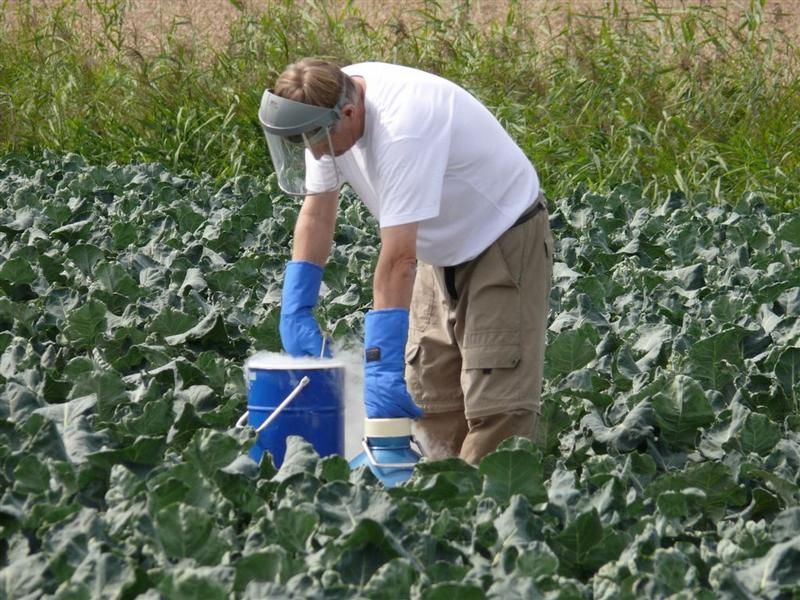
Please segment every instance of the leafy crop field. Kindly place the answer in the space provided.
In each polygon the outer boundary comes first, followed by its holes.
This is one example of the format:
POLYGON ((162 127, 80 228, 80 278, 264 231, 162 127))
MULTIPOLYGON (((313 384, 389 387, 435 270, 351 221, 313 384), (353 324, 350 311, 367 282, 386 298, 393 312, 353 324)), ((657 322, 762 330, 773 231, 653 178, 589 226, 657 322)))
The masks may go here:
MULTIPOLYGON (((324 1, 156 3, 135 0, 0 0, 0 598, 343 598, 447 600, 554 598, 800 598, 800 161, 800 60, 794 3, 774 0, 643 0, 639 2, 452 2, 419 0, 391 12, 385 3, 324 1), (557 242, 542 411, 537 443, 511 439, 476 468, 456 460, 421 463, 408 485, 387 491, 365 470, 350 471, 343 457, 320 457, 296 437, 280 470, 245 458, 254 432, 233 427, 246 404, 242 364, 257 350, 277 350, 281 277, 299 204, 278 194, 255 115, 260 95, 285 64, 307 54, 344 61, 383 60, 416 66, 456 80, 493 111, 535 164, 551 200, 551 222, 557 242)), ((337 341, 360 338, 379 241, 374 222, 350 192, 345 192, 319 314, 337 341)))
MULTIPOLYGON (((537 444, 512 439, 475 468, 457 460, 422 463, 407 486, 387 491, 365 470, 350 471, 341 457, 318 458, 304 441, 294 437, 282 469, 244 457, 253 432, 232 428, 245 403, 241 365, 254 350, 276 349, 281 274, 298 205, 278 194, 273 179, 240 176, 223 181, 172 172, 159 164, 90 165, 77 154, 4 157, 0 162, 0 512, 0 598, 402 598, 792 598, 800 594, 800 223, 797 212, 775 212, 754 192, 720 206, 666 192, 653 204, 635 185, 622 185, 602 194, 580 187, 551 203, 557 251, 541 425, 537 444)), ((338 339, 360 331, 377 244, 374 223, 351 195, 345 195, 320 314, 338 339)))

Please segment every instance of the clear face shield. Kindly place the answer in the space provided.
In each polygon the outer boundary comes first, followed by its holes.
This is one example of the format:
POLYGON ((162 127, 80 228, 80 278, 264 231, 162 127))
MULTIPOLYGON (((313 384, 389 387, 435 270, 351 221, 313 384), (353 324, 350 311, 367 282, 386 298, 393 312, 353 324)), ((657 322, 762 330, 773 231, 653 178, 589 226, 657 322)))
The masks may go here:
POLYGON ((341 108, 345 102, 344 95, 334 108, 320 107, 290 100, 276 95, 267 90, 262 97, 259 113, 259 119, 264 132, 279 185, 282 191, 290 195, 304 196, 310 194, 338 191, 340 182, 335 162, 331 133, 340 116, 341 108))

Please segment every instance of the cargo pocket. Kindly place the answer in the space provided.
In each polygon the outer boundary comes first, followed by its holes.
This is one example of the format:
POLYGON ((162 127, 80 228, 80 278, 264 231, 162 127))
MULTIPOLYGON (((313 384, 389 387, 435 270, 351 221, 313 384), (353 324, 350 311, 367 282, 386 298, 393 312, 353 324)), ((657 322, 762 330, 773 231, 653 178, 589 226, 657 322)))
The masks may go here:
POLYGON ((544 244, 547 266, 548 289, 550 289, 552 284, 552 278, 554 258, 554 240, 548 228, 544 244))
POLYGON ((411 330, 424 331, 430 323, 434 309, 436 300, 434 293, 435 285, 433 270, 431 266, 419 263, 414 285, 410 307, 410 313, 409 326, 411 330))
POLYGON ((527 241, 530 236, 527 230, 527 223, 509 230, 500 237, 496 245, 499 252, 499 260, 504 267, 506 272, 509 277, 509 283, 518 288, 521 282, 526 261, 527 253, 526 249, 527 241))
POLYGON ((521 348, 518 344, 464 348, 461 380, 465 395, 465 411, 468 418, 473 418, 501 412, 519 407, 523 397, 520 373, 521 348))
POLYGON ((412 398, 418 405, 423 403, 422 388, 420 381, 419 362, 420 347, 418 343, 409 342, 406 347, 405 352, 405 374, 406 386, 412 398))

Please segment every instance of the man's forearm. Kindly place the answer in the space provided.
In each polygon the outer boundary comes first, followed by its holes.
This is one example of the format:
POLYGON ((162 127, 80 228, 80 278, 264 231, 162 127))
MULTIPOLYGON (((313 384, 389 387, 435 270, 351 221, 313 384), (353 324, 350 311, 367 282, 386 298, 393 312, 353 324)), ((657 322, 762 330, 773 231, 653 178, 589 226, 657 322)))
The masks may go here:
POLYGON ((380 231, 382 243, 373 283, 373 305, 375 309, 396 308, 409 308, 411 299, 416 271, 416 247, 417 223, 384 228, 380 231))
POLYGON ((329 257, 334 234, 338 204, 338 193, 307 196, 302 206, 295 226, 292 259, 311 262, 324 267, 329 257))
POLYGON ((374 278, 374 296, 373 305, 375 309, 396 308, 409 308, 412 294, 416 268, 416 260, 403 259, 395 261, 383 260, 383 255, 379 259, 374 278))

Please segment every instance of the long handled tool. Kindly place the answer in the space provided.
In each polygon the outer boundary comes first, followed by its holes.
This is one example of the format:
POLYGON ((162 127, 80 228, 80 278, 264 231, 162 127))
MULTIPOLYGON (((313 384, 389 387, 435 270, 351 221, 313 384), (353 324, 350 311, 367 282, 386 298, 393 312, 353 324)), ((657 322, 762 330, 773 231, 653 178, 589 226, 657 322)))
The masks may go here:
MULTIPOLYGON (((259 433, 272 423, 279 415, 296 397, 310 381, 309 376, 304 376, 298 384, 278 406, 266 420, 260 424, 256 430, 257 433, 259 433)), ((244 427, 247 418, 249 414, 249 406, 248 409, 240 418, 236 423, 236 427, 244 427)))

